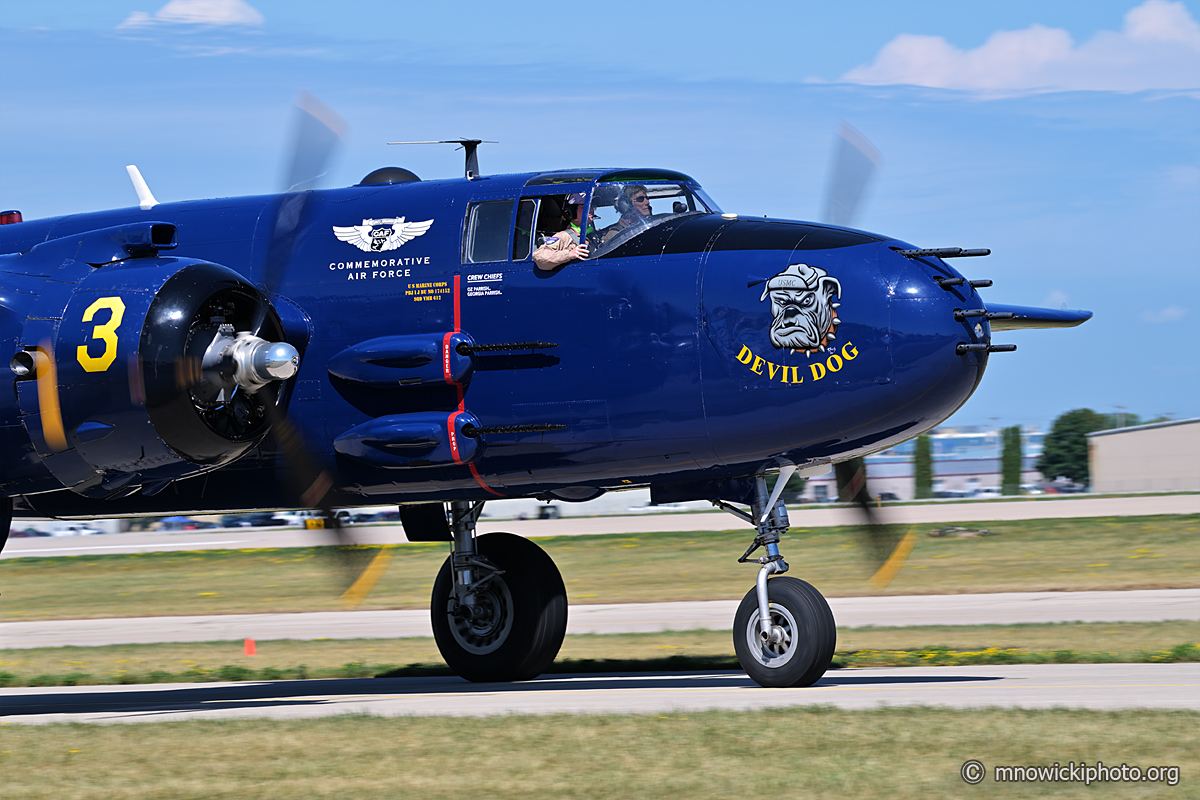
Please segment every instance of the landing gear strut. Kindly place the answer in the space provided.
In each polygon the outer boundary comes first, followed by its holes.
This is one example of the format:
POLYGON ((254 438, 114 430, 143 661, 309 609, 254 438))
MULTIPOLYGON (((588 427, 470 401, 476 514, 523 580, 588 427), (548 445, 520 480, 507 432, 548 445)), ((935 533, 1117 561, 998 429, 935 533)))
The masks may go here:
POLYGON ((519 536, 499 532, 476 537, 475 527, 483 502, 453 501, 450 505, 454 549, 437 576, 432 593, 431 618, 436 643, 447 664, 462 677, 475 682, 529 680, 545 671, 557 655, 565 634, 567 615, 565 586, 557 568, 542 548, 519 536))
POLYGON ((822 595, 808 583, 792 577, 778 577, 790 569, 779 550, 780 537, 790 527, 786 509, 779 496, 793 469, 785 468, 780 474, 774 493, 768 496, 764 474, 755 475, 755 500, 750 514, 721 502, 715 504, 756 526, 755 540, 738 562, 760 564, 756 587, 743 598, 735 615, 733 634, 735 651, 741 666, 756 683, 768 687, 787 687, 808 686, 816 682, 829 668, 836 645, 836 629, 831 610, 822 595), (761 547, 767 553, 754 559, 749 556, 761 547))

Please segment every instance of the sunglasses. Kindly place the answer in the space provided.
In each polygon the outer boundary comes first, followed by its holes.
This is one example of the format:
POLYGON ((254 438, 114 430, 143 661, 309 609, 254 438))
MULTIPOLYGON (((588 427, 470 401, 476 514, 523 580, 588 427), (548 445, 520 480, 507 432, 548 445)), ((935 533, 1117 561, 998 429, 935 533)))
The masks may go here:
POLYGON ((645 194, 641 196, 632 198, 632 202, 641 203, 648 202, 648 198, 645 194))

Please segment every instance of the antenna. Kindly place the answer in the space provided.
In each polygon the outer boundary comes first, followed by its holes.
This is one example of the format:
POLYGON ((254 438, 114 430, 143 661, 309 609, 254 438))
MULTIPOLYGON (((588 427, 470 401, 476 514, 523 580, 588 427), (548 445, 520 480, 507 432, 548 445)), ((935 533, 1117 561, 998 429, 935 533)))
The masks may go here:
POLYGON ((486 143, 499 143, 493 141, 461 138, 454 140, 422 141, 404 142, 387 142, 388 145, 413 144, 458 144, 465 152, 465 177, 469 180, 479 176, 479 169, 477 153, 478 144, 486 143))
POLYGON ((152 194, 146 182, 138 169, 135 165, 127 165, 126 169, 133 184, 139 200, 139 205, 142 210, 148 210, 159 203, 152 194))

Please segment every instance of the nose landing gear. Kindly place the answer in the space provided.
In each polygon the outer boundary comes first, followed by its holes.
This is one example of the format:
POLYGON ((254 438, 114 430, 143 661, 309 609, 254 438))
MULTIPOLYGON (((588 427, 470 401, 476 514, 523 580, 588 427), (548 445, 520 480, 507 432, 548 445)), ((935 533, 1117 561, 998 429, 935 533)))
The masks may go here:
POLYGON ((802 687, 814 684, 829 668, 836 645, 836 627, 831 610, 822 595, 806 581, 780 576, 790 568, 779 552, 780 537, 790 527, 786 509, 778 496, 793 470, 786 468, 781 473, 774 492, 768 497, 764 475, 755 475, 756 491, 751 515, 722 502, 716 504, 754 525, 758 533, 739 563, 760 563, 760 567, 755 588, 745 595, 735 615, 733 630, 734 647, 740 665, 755 682, 766 687, 802 687), (761 547, 767 554, 753 559, 750 554, 761 547))

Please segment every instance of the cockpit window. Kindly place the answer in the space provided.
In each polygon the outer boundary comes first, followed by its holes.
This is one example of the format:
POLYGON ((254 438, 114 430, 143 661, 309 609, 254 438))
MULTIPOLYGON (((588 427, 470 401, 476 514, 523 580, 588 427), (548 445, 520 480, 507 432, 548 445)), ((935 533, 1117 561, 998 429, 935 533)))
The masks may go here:
POLYGON ((588 233, 592 243, 592 256, 601 255, 642 232, 667 220, 693 214, 719 213, 720 209, 696 186, 670 182, 627 183, 623 182, 607 182, 597 184, 591 198, 594 232, 588 233))

